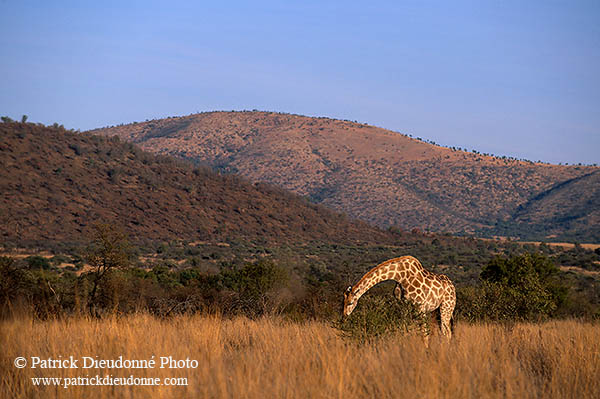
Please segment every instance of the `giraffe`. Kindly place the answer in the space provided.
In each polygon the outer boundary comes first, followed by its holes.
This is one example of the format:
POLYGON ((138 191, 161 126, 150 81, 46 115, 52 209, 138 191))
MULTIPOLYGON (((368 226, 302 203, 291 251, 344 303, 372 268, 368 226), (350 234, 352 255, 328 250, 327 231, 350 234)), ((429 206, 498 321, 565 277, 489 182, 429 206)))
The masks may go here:
POLYGON ((440 308, 440 326, 442 334, 449 340, 452 334, 450 323, 456 302, 455 287, 447 276, 430 272, 424 269, 420 262, 412 256, 405 256, 388 260, 378 265, 365 274, 355 286, 349 286, 344 295, 344 316, 349 316, 355 308, 360 297, 373 286, 383 281, 394 279, 397 283, 393 294, 400 300, 403 296, 418 306, 423 318, 421 325, 421 331, 424 336, 426 346, 428 346, 428 330, 424 321, 426 315, 440 308))

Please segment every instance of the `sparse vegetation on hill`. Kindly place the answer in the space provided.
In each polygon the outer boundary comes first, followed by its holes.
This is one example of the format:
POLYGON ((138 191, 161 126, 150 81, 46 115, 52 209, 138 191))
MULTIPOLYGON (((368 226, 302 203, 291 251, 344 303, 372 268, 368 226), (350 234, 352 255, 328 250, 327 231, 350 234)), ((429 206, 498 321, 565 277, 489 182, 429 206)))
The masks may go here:
POLYGON ((600 242, 600 184, 595 183, 600 175, 599 168, 590 166, 563 166, 543 164, 445 148, 394 132, 354 122, 265 112, 215 112, 145 122, 94 130, 93 134, 116 135, 154 153, 175 155, 226 172, 240 174, 252 180, 273 183, 340 211, 382 227, 397 226, 407 230, 414 228, 439 232, 470 233, 487 236, 501 235, 542 240, 576 240, 588 242, 600 242))
POLYGON ((121 142, 118 137, 109 138, 78 134, 59 127, 46 127, 24 123, 0 123, 0 239, 4 242, 82 242, 94 223, 107 222, 122 225, 133 240, 166 240, 177 239, 209 241, 240 239, 270 242, 323 240, 329 242, 393 242, 394 235, 314 204, 274 186, 262 183, 253 184, 234 175, 220 175, 204 167, 193 167, 187 163, 145 152, 133 144, 121 142))

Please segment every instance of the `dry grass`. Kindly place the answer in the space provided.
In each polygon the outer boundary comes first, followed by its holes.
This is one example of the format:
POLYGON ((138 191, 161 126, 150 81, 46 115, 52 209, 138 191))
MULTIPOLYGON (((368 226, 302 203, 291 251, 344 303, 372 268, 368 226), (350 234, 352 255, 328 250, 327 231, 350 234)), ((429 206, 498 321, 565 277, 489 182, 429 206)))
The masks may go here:
POLYGON ((342 339, 326 324, 316 322, 297 324, 275 319, 250 320, 243 318, 225 320, 218 317, 180 317, 164 321, 145 315, 98 321, 77 318, 49 321, 36 321, 29 319, 0 321, 0 339, 3 349, 0 371, 0 398, 91 398, 136 397, 178 398, 187 397, 210 398, 440 398, 549 397, 600 398, 600 325, 569 321, 515 325, 510 328, 497 325, 458 325, 450 346, 434 338, 429 350, 423 348, 421 338, 414 336, 394 336, 364 346, 342 339), (66 357, 98 356, 103 359, 149 359, 153 356, 171 356, 176 359, 198 359, 197 369, 114 369, 110 370, 84 369, 18 369, 13 366, 14 357, 66 357), (117 376, 156 377, 188 377, 188 385, 175 387, 129 386, 104 387, 84 386, 65 388, 32 386, 31 377, 76 377, 96 374, 117 376))

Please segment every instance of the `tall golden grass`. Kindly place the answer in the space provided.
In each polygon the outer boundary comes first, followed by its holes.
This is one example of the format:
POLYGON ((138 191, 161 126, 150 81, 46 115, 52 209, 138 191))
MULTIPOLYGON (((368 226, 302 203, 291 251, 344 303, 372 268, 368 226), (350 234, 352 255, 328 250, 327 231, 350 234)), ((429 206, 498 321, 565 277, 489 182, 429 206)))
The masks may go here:
POLYGON ((600 398, 600 325, 571 321, 556 321, 539 324, 516 324, 512 326, 459 324, 450 345, 435 336, 429 349, 424 348, 421 337, 411 335, 396 335, 362 345, 340 337, 335 329, 322 322, 294 323, 275 318, 251 320, 245 318, 223 319, 217 316, 185 316, 162 320, 146 315, 134 315, 121 318, 98 320, 75 318, 45 321, 14 319, 0 322, 0 340, 2 347, 0 370, 0 397, 5 398, 354 398, 547 398, 600 398), (175 359, 196 359, 198 368, 108 369, 48 369, 16 368, 13 364, 15 357, 67 358, 71 355, 77 358, 88 356, 103 359, 146 359, 170 356, 175 359), (187 377, 188 386, 78 386, 66 388, 59 386, 34 386, 31 377, 76 377, 96 374, 129 377, 187 377))

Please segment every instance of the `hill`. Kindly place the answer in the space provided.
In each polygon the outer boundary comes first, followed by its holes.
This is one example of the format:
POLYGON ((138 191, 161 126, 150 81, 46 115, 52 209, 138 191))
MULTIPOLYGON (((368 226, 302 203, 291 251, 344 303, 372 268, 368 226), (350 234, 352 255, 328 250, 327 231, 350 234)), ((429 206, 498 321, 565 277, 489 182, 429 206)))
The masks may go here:
POLYGON ((254 184, 232 175, 220 175, 207 168, 195 168, 188 163, 144 152, 134 145, 112 138, 79 134, 61 129, 21 123, 1 123, 0 128, 0 237, 4 242, 51 241, 82 241, 91 224, 100 221, 121 224, 134 239, 167 240, 172 239, 217 241, 231 239, 241 239, 271 242, 303 241, 348 242, 390 242, 394 236, 361 222, 351 221, 345 216, 308 202, 302 198, 270 185, 261 183, 254 184))
POLYGON ((389 130, 347 121, 265 112, 212 112, 93 130, 92 133, 110 136, 116 135, 154 153, 179 156, 223 171, 240 174, 251 180, 272 183, 309 198, 314 202, 328 206, 381 227, 397 226, 407 230, 414 229, 487 236, 506 235, 520 238, 595 241, 600 240, 600 198, 599 185, 595 183, 600 175, 600 168, 587 166, 559 166, 497 157, 442 147, 389 130))
POLYGON ((544 234, 552 236, 561 236, 572 241, 586 242, 589 237, 594 237, 598 243, 598 229, 600 225, 600 173, 596 171, 586 175, 563 182, 541 193, 518 208, 513 217, 519 225, 527 226, 531 229, 536 229, 540 236, 544 234))

